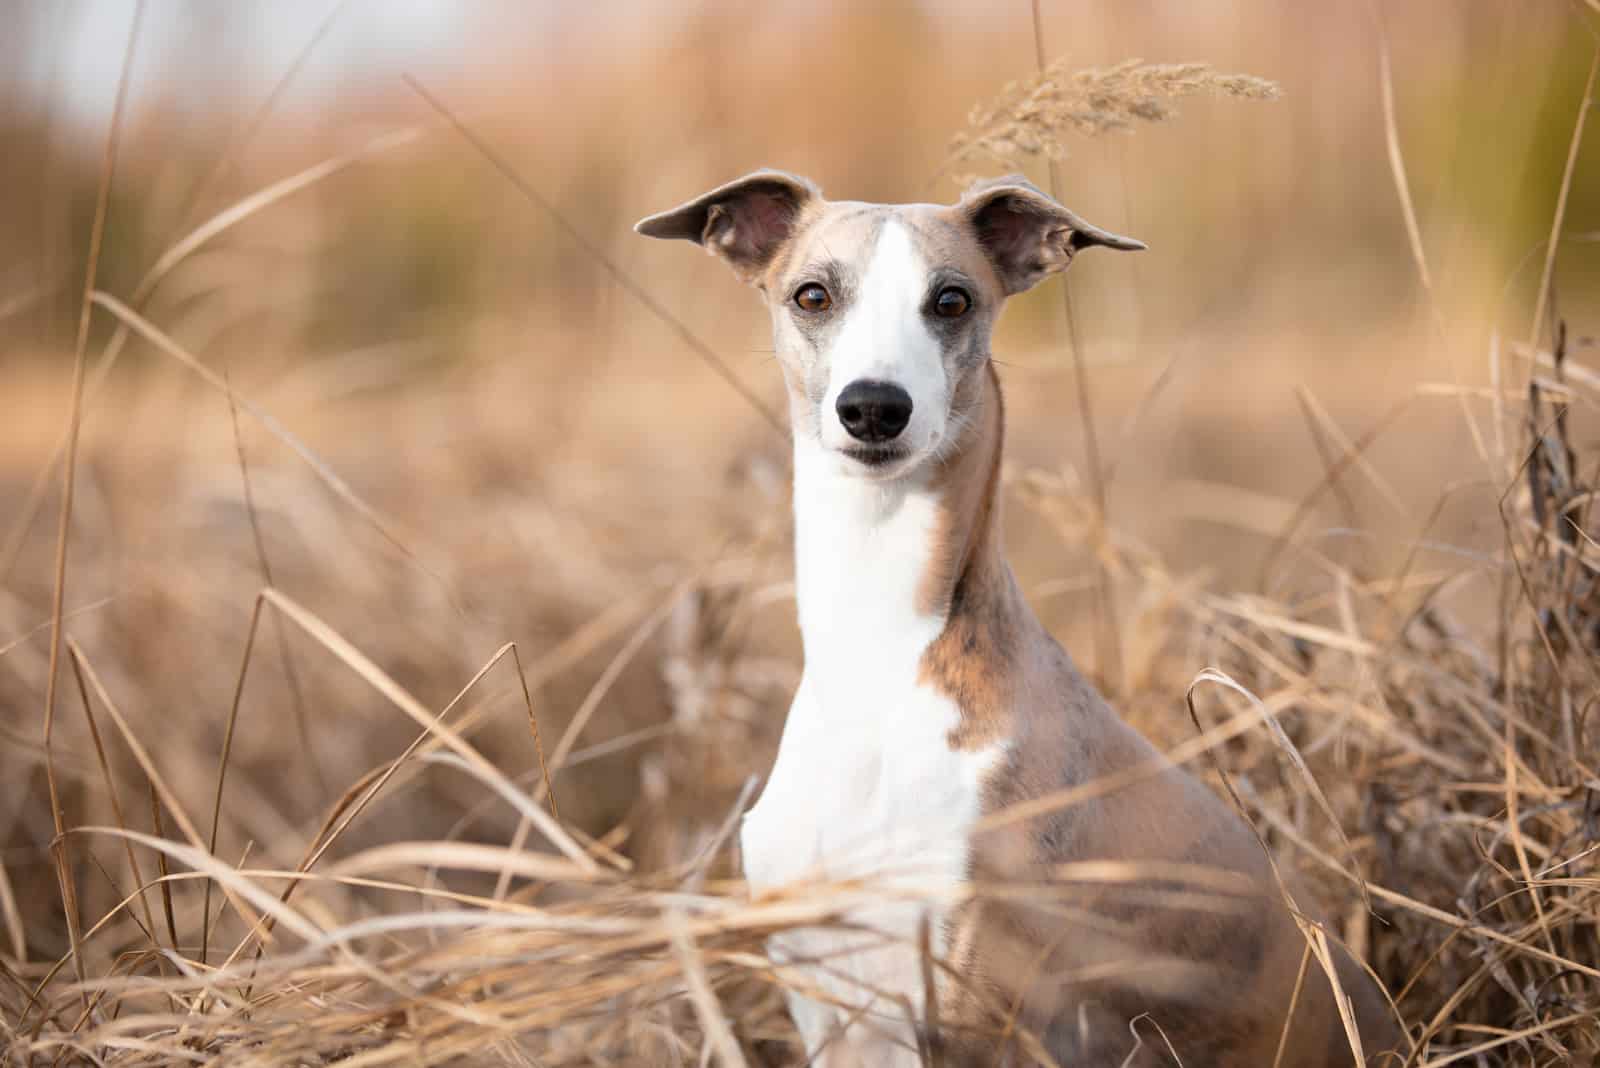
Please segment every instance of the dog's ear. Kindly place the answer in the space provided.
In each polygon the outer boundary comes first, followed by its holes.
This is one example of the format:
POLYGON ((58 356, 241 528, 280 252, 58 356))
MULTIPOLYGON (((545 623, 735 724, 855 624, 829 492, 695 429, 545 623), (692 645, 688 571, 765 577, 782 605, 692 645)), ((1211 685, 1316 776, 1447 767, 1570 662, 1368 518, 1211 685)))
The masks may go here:
POLYGON ((780 248, 792 237, 798 217, 807 204, 820 198, 820 190, 807 179, 776 170, 760 170, 715 189, 677 208, 645 218, 635 225, 636 232, 654 238, 691 240, 726 260, 743 281, 756 285, 780 248))
POLYGON ((1079 249, 1096 245, 1126 251, 1146 249, 1142 242, 1097 228, 1062 206, 1018 174, 1006 177, 977 182, 965 193, 955 209, 966 218, 995 267, 1008 296, 1023 292, 1048 276, 1065 269, 1079 249))

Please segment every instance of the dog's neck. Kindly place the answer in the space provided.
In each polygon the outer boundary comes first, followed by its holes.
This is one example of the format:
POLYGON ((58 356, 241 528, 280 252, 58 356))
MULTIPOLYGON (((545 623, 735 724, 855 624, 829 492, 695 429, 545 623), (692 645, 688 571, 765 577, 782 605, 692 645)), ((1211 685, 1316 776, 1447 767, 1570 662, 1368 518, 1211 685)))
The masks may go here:
POLYGON ((987 364, 962 383, 954 409, 960 418, 953 442, 918 470, 888 483, 849 476, 813 442, 797 438, 795 461, 796 560, 797 601, 808 672, 852 671, 875 657, 920 656, 974 592, 1011 583, 1001 552, 998 482, 1003 432, 1002 403, 995 373, 987 364))

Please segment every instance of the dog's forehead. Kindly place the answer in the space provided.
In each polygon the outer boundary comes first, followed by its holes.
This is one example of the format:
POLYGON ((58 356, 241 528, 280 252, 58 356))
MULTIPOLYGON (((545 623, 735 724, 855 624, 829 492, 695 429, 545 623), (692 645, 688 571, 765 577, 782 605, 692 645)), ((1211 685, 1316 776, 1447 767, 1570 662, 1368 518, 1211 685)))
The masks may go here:
POLYGON ((794 239, 774 274, 774 282, 822 262, 864 267, 871 257, 885 227, 893 225, 904 230, 927 270, 956 269, 982 285, 992 282, 992 268, 970 224, 947 206, 924 204, 881 204, 847 201, 826 201, 816 204, 801 217, 794 239))

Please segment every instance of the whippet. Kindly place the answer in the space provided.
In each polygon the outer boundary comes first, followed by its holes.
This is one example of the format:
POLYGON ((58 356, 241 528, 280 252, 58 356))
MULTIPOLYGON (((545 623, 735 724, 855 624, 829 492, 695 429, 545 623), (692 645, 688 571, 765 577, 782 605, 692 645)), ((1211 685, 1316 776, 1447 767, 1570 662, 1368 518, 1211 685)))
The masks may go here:
MULTIPOLYGON (((797 602, 806 662, 771 775, 740 831, 744 865, 753 892, 809 879, 875 878, 952 891, 930 925, 933 955, 946 963, 931 982, 917 941, 925 905, 888 904, 860 912, 848 928, 793 931, 771 939, 773 959, 804 971, 810 988, 789 1003, 809 1055, 820 1065, 1031 1064, 1048 1057, 1067 1067, 1172 1064, 1261 1068, 1275 1063, 1306 1068, 1354 1063, 1330 983, 1307 951, 1252 832, 1204 785, 1169 763, 1111 710, 1029 609, 1006 562, 1000 530, 1003 403, 990 356, 991 330, 1005 300, 1062 270, 1087 246, 1136 251, 1143 244, 1088 224, 1018 176, 976 184, 955 206, 828 202, 808 179, 761 170, 636 225, 642 235, 696 241, 764 294, 788 393, 793 435, 797 602), (1006 810, 1047 794, 1114 776, 1126 784, 1065 808, 1005 824, 1006 810)), ((1399 1038, 1377 985, 1351 959, 1336 968, 1368 1053, 1395 1048, 1399 1038)))

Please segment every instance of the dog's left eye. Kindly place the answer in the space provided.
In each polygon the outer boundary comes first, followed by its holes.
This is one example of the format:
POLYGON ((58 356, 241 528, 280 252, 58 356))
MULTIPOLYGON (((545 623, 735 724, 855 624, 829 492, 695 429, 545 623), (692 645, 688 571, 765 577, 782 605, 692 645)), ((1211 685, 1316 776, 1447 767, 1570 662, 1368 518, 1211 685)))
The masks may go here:
POLYGON ((822 285, 815 283, 809 283, 799 288, 793 298, 795 304, 804 311, 815 313, 826 311, 831 307, 832 301, 830 294, 822 285))
POLYGON ((942 289, 935 298, 934 311, 940 317, 950 319, 958 318, 966 314, 971 304, 971 299, 965 291, 957 287, 950 286, 942 289))

